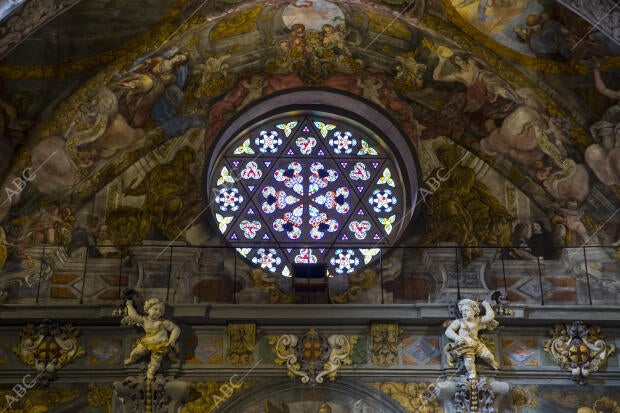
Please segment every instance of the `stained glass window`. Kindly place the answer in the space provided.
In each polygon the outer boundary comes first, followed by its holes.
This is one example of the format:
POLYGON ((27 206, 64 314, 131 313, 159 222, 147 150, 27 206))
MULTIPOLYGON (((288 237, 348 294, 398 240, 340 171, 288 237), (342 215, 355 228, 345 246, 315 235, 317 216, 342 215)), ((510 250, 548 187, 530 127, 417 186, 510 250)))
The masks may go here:
POLYGON ((231 141, 219 157, 210 180, 211 206, 219 231, 249 263, 266 271, 289 276, 292 263, 326 263, 331 274, 351 274, 369 264, 378 257, 381 248, 393 245, 406 225, 397 225, 410 218, 406 213, 408 206, 402 175, 394 156, 381 138, 355 123, 339 117, 331 117, 310 112, 275 119, 246 130, 231 141))

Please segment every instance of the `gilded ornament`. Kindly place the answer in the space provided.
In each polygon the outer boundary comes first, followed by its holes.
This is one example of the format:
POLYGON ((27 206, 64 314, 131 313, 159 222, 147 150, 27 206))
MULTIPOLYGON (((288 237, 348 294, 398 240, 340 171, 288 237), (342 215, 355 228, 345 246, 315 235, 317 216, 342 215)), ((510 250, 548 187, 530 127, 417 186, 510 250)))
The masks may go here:
POLYGON ((399 63, 397 66, 397 73, 393 80, 394 86, 397 91, 403 94, 421 89, 423 85, 423 76, 427 68, 427 65, 417 62, 415 58, 415 52, 411 52, 399 55, 395 58, 399 63))
POLYGON ((401 405, 408 413, 442 413, 444 410, 440 407, 437 399, 432 392, 432 383, 426 383, 422 382, 414 383, 407 383, 391 382, 377 383, 368 383, 373 387, 379 390, 390 397, 401 405))
POLYGON ((36 327, 32 324, 28 324, 20 333, 20 341, 13 349, 14 353, 19 357, 22 362, 32 367, 39 373, 38 377, 42 383, 46 384, 51 380, 55 379, 57 371, 85 353, 84 349, 79 346, 77 339, 79 332, 72 324, 66 324, 62 326, 57 322, 49 320, 43 320, 43 322, 36 327))
POLYGON ((598 371, 604 367, 607 360, 615 351, 615 344, 608 344, 599 327, 595 326, 588 327, 581 321, 575 321, 570 324, 557 324, 549 332, 553 339, 544 341, 544 349, 560 367, 571 372, 572 379, 579 385, 584 385, 592 372, 598 371))
POLYGON ((370 348, 372 355, 372 362, 379 366, 386 367, 398 364, 398 347, 403 330, 402 330, 397 323, 371 323, 370 332, 371 339, 370 348))
POLYGON ((290 377, 294 378, 298 377, 305 384, 323 383, 326 377, 333 381, 336 377, 338 370, 345 364, 351 364, 351 356, 353 347, 357 341, 357 336, 333 335, 326 337, 311 329, 301 337, 289 334, 271 337, 269 343, 274 346, 273 351, 276 355, 276 363, 280 365, 286 365, 290 377))
POLYGON ((270 276, 263 270, 254 268, 250 272, 250 276, 254 285, 258 288, 269 293, 271 303, 290 303, 292 299, 291 295, 282 292, 279 287, 279 282, 277 278, 270 276))
POLYGON ((228 351, 226 357, 226 361, 231 364, 238 365, 246 365, 251 364, 253 358, 256 341, 256 325, 253 323, 244 323, 242 324, 232 323, 227 326, 225 330, 228 335, 228 342, 229 340, 228 351))
POLYGON ((90 406, 103 407, 104 409, 104 413, 110 413, 112 408, 113 387, 109 385, 103 385, 99 386, 91 383, 89 385, 89 391, 87 396, 87 400, 90 406))

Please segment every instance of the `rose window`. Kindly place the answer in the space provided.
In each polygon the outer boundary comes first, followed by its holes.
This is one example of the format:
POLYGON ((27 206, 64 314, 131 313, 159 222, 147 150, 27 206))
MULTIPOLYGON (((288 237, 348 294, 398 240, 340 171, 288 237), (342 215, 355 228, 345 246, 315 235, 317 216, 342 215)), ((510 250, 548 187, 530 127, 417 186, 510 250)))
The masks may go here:
POLYGON ((406 189, 410 188, 385 140, 368 128, 341 116, 334 116, 314 111, 297 111, 292 115, 273 118, 245 129, 223 145, 211 168, 209 202, 220 233, 252 265, 265 271, 290 276, 293 263, 325 263, 331 275, 354 273, 376 259, 381 250, 394 244, 410 220, 411 196, 406 189))

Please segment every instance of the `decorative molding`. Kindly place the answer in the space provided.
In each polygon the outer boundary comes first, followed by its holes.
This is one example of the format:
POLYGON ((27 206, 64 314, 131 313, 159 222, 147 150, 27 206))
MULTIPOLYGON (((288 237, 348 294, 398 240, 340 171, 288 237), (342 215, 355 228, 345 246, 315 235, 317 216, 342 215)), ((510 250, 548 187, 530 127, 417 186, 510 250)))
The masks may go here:
POLYGON ((38 378, 43 384, 47 384, 56 378, 57 371, 77 358, 85 354, 84 349, 79 346, 77 339, 79 332, 72 324, 66 324, 61 327, 58 322, 45 319, 36 328, 33 324, 29 324, 20 332, 20 342, 12 349, 22 362, 32 367, 39 373, 38 378))
POLYGON ((353 347, 357 341, 357 336, 333 335, 326 337, 317 333, 314 329, 310 329, 307 333, 300 338, 294 335, 287 334, 280 336, 271 337, 269 341, 274 346, 273 350, 276 355, 276 363, 280 365, 286 365, 290 377, 294 378, 299 377, 302 383, 307 384, 323 383, 325 377, 335 381, 337 372, 343 364, 351 364, 351 356, 353 347))
POLYGON ((384 367, 392 366, 398 364, 398 348, 403 330, 397 323, 371 323, 370 332, 370 336, 371 340, 370 345, 370 349, 372 356, 372 360, 373 364, 384 367))
POLYGON ((232 323, 227 325, 225 331, 228 336, 228 350, 226 356, 226 361, 231 364, 236 365, 248 365, 252 363, 256 341, 256 324, 252 323, 232 323))
POLYGON ((544 341, 544 349, 560 367, 571 372, 571 377, 577 384, 582 385, 586 384, 587 377, 592 373, 604 367, 609 356, 615 352, 615 345, 607 343, 598 326, 587 327, 582 321, 575 321, 570 324, 556 324, 549 332, 553 339, 544 341))

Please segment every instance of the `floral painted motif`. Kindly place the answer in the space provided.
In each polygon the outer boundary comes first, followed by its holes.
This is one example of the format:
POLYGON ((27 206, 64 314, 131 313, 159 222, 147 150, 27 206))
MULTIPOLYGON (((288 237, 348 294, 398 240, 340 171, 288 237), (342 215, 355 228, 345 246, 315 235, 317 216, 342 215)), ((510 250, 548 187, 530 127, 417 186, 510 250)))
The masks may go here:
POLYGON ((396 197, 392 195, 391 190, 387 189, 375 189, 372 196, 368 200, 375 212, 391 212, 395 204, 396 206, 397 201, 396 197))
POLYGON ((260 265, 261 268, 274 272, 276 271, 278 265, 280 265, 282 260, 278 255, 278 252, 274 249, 267 249, 261 248, 257 250, 256 255, 251 259, 254 264, 260 265))
POLYGON ((324 195, 320 195, 312 199, 317 204, 325 206, 328 209, 336 209, 336 211, 342 214, 345 214, 349 212, 350 208, 349 203, 345 201, 349 196, 349 190, 345 187, 341 187, 334 191, 327 191, 324 195))
POLYGON ((269 214, 273 213, 277 209, 284 209, 287 205, 292 205, 299 201, 299 199, 293 196, 289 195, 284 191, 277 191, 274 187, 268 186, 263 188, 262 195, 265 199, 261 207, 264 212, 269 214))
POLYGON ((329 142, 333 149, 336 154, 350 154, 357 143, 356 139, 352 138, 352 133, 348 131, 342 132, 337 130, 334 134, 334 138, 330 139, 329 142))
POLYGON ((309 186, 309 194, 314 194, 320 189, 327 187, 328 184, 337 180, 338 178, 338 174, 335 170, 331 169, 326 169, 322 163, 318 162, 313 162, 311 165, 310 170, 312 174, 309 178, 310 185, 309 186))
POLYGON ((284 169, 279 169, 274 173, 274 177, 276 181, 283 182, 286 187, 291 188, 296 192, 301 195, 303 195, 303 177, 301 174, 302 169, 302 165, 298 162, 291 162, 286 170, 284 169))
POLYGON ((290 121, 292 122, 277 124, 276 127, 284 131, 286 137, 288 137, 292 132, 295 127, 298 123, 297 121, 290 121))
POLYGON ((243 196, 239 194, 238 188, 224 188, 219 191, 218 195, 214 201, 219 205, 220 210, 225 212, 230 210, 231 211, 237 211, 239 208, 239 206, 244 200, 243 196))
POLYGON ((303 214, 303 206, 298 206, 291 212, 285 213, 284 217, 275 220, 273 224, 273 229, 279 232, 285 231, 287 235, 290 239, 294 240, 298 239, 301 235, 301 231, 300 227, 304 221, 301 217, 303 214))
POLYGON ((349 230, 353 232, 356 239, 361 240, 365 239, 368 231, 371 229, 371 224, 367 221, 352 221, 349 225, 349 230))
POLYGON ((259 133, 259 137, 255 138, 255 143, 259 148, 260 152, 265 153, 276 153, 282 144, 282 140, 276 131, 268 132, 264 130, 259 133))
POLYGON ((241 171, 241 177, 244 179, 252 179, 257 180, 261 178, 262 176, 262 172, 259 168, 256 162, 252 161, 251 161, 247 163, 245 168, 241 171))
POLYGON ((337 249, 335 252, 335 256, 331 258, 330 262, 335 268, 336 273, 341 274, 348 273, 352 273, 359 264, 359 260, 352 249, 337 249))
POLYGON ((365 181, 371 178, 371 173, 367 170, 366 165, 362 162, 357 162, 349 173, 349 177, 353 180, 361 180, 365 181))
POLYGON ((317 143, 315 138, 313 137, 298 137, 296 141, 296 144, 300 151, 303 155, 309 155, 311 154, 313 149, 316 145, 317 143))
POLYGON ((243 230, 244 236, 248 239, 252 239, 256 236, 258 231, 260 230, 262 226, 260 222, 259 221, 255 221, 243 220, 239 225, 242 230, 243 230))

